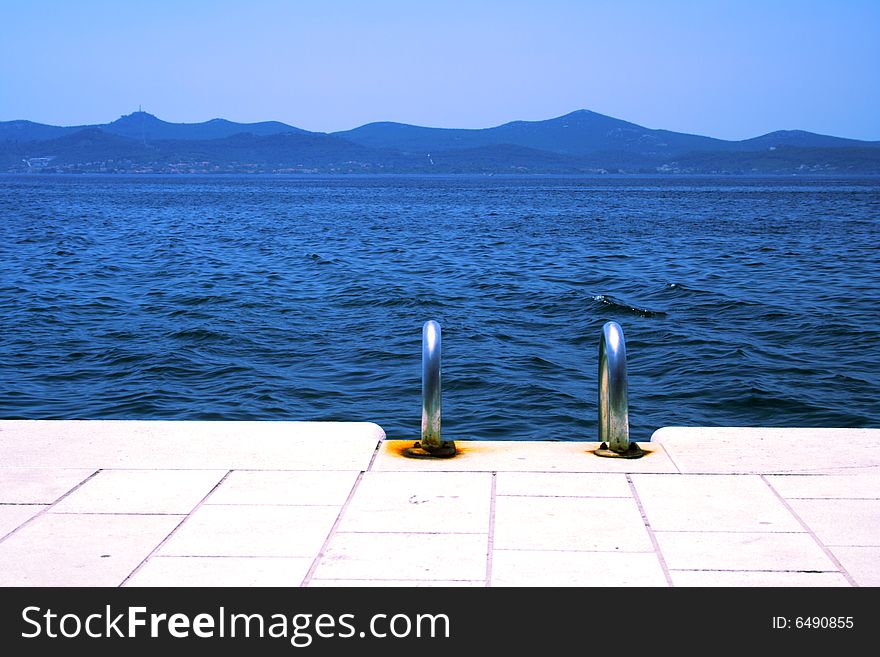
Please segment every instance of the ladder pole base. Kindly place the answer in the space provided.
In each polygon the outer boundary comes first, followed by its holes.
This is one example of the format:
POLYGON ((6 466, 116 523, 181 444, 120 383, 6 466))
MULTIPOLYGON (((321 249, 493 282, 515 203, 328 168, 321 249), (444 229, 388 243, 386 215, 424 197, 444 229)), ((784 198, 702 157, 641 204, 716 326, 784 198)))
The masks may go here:
POLYGON ((423 459, 442 458, 449 458, 454 457, 457 453, 454 441, 443 441, 439 447, 424 447, 417 441, 409 448, 403 449, 403 455, 409 458, 423 459))
POLYGON ((620 458, 631 459, 640 458, 644 456, 648 453, 640 448, 636 442, 630 442, 628 449, 623 452, 617 452, 609 449, 607 443, 602 442, 599 448, 593 451, 596 456, 614 458, 620 458))

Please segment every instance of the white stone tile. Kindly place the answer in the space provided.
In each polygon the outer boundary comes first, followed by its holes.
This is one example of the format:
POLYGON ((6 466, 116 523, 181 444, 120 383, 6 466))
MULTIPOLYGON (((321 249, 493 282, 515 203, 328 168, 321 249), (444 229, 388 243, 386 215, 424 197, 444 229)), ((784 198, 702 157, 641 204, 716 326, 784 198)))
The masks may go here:
POLYGON ((40 505, 0 505, 0 538, 11 532, 46 508, 46 506, 40 505))
POLYGON ((667 566, 671 570, 722 570, 837 571, 836 567, 811 536, 804 533, 701 532, 656 532, 655 536, 667 566))
POLYGON ((245 504, 270 505, 343 505, 348 497, 359 473, 354 471, 235 471, 230 473, 222 483, 209 497, 205 504, 224 504, 228 505, 245 504))
POLYGON ((496 549, 493 553, 492 572, 492 587, 512 586, 534 587, 538 586, 565 587, 648 586, 655 587, 668 586, 659 561, 655 553, 627 553, 503 550, 496 549))
POLYGON ((496 495, 516 495, 566 497, 631 497, 631 490, 624 474, 580 473, 545 472, 499 472, 496 477, 496 495))
POLYGON ((674 585, 682 587, 846 587, 851 586, 844 576, 837 572, 800 572, 766 571, 690 571, 672 570, 670 575, 674 585))
POLYGON ((213 489, 227 472, 218 470, 103 470, 97 474, 51 509, 51 513, 105 513, 188 514, 213 489))
POLYGON ((0 452, 4 457, 4 466, 31 466, 105 469, 122 468, 153 469, 366 470, 384 431, 377 425, 365 422, 172 421, 97 420, 79 421, 23 420, 3 422, 0 434, 0 452))
POLYGON ((788 499, 793 498, 823 498, 836 499, 847 498, 880 499, 880 473, 855 473, 850 475, 768 475, 767 480, 782 496, 788 499))
POLYGON ((0 504, 51 504, 96 472, 90 469, 44 468, 37 467, 1 467, 0 472, 0 504))
POLYGON ((373 587, 395 588, 399 587, 410 588, 418 588, 481 587, 485 587, 485 580, 474 581, 470 580, 402 580, 398 579, 386 580, 344 579, 313 579, 309 582, 308 587, 319 588, 356 587, 356 588, 373 587))
POLYGON ((633 475, 632 480, 652 529, 656 531, 775 531, 786 532, 803 531, 801 525, 758 475, 681 475, 675 476, 633 475))
POLYGON ((313 576, 313 581, 334 579, 427 581, 432 580, 485 580, 487 559, 488 540, 486 535, 470 534, 401 534, 341 533, 337 532, 333 537, 313 576))
POLYGON ((880 500, 812 499, 790 499, 789 503, 793 509, 825 545, 880 546, 880 500))
POLYGON ((864 448, 868 445, 876 445, 880 439, 880 429, 723 427, 663 427, 653 433, 652 442, 663 446, 671 459, 682 473, 839 473, 842 468, 849 474, 857 470, 870 471, 880 469, 880 450, 864 448))
POLYGON ((181 516, 163 515, 80 515, 44 514, 0 543, 0 586, 85 587, 97 586, 108 587, 118 586, 180 522, 181 516))
POLYGON ((639 445, 650 453, 641 459, 619 459, 598 457, 593 453, 600 443, 588 442, 508 441, 461 441, 455 442, 460 454, 450 459, 412 459, 401 456, 402 450, 412 445, 414 441, 386 440, 382 444, 371 470, 377 471, 430 472, 444 471, 465 472, 594 472, 604 473, 655 472, 678 472, 668 457, 662 445, 644 442, 639 445))
POLYGON ((124 585, 130 587, 300 587, 314 559, 297 557, 179 557, 155 556, 140 568, 124 585))
POLYGON ((443 473, 366 472, 363 477, 339 524, 339 532, 373 532, 488 533, 491 492, 491 475, 487 473, 443 473))
POLYGON ((559 498, 537 497, 496 497, 494 547, 498 549, 611 551, 635 552, 652 550, 652 544, 635 501, 627 498, 559 498))
POLYGON ((339 512, 339 506, 287 506, 203 505, 191 515, 181 527, 162 547, 158 553, 164 556, 200 556, 313 557, 318 554, 339 512))
POLYGON ((875 546, 865 547, 836 546, 829 549, 840 562, 842 566, 856 582, 860 587, 880 587, 880 547, 875 546))

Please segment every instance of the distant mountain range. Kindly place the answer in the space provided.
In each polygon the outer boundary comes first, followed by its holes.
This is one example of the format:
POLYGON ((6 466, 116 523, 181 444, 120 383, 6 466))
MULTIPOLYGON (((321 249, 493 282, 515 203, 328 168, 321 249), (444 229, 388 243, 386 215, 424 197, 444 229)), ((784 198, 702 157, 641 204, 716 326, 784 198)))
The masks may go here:
POLYGON ((220 119, 191 124, 166 122, 140 110, 107 124, 67 127, 46 125, 23 120, 0 122, 0 171, 17 172, 64 171, 157 172, 230 172, 567 173, 788 173, 880 174, 880 142, 841 138, 802 131, 779 131, 738 142, 644 127, 587 110, 581 110, 545 121, 516 121, 485 129, 441 129, 386 122, 372 123, 351 130, 332 133, 309 132, 280 122, 238 123, 220 119))

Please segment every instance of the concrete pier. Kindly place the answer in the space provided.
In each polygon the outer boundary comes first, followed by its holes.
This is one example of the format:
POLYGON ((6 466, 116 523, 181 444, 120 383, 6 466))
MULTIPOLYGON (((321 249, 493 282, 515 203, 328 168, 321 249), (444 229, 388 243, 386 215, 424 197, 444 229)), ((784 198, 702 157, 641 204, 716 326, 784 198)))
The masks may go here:
POLYGON ((598 442, 456 442, 460 453, 452 459, 412 460, 400 455, 415 440, 387 440, 381 427, 368 423, 89 421, 0 421, 0 586, 762 586, 880 586, 880 429, 661 428, 643 447, 651 453, 638 460, 597 458, 598 442))

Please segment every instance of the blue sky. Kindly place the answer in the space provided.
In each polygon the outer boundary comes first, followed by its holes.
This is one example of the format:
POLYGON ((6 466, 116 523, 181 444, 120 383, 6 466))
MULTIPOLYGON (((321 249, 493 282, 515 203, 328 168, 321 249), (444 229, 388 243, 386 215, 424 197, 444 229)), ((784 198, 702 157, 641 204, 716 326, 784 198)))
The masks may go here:
POLYGON ((388 120, 439 127, 487 127, 518 119, 539 120, 586 108, 647 126, 738 140, 779 129, 796 129, 880 141, 880 0, 724 2, 644 1, 456 1, 336 0, 164 1, 37 0, 3 3, 0 45, 0 120, 25 119, 60 125, 108 122, 139 107, 171 122, 197 122, 220 116, 238 121, 280 120, 310 131, 346 130, 371 121, 388 120))

